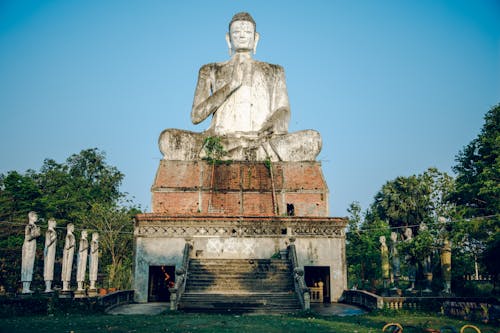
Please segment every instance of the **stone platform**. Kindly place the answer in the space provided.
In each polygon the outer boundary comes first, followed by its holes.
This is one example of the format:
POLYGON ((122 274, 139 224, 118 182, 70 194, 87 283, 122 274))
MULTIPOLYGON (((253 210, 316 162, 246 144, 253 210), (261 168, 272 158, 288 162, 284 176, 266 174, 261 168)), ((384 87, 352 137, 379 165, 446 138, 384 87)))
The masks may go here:
POLYGON ((191 215, 264 216, 282 215, 305 216, 329 216, 328 201, 328 189, 319 162, 254 162, 236 161, 213 165, 205 161, 183 161, 161 160, 152 189, 152 212, 170 215, 191 215))
MULTIPOLYGON (((321 163, 314 161, 295 162, 235 161, 212 164, 202 160, 191 161, 161 160, 152 188, 152 213, 136 215, 134 233, 135 270, 134 277, 135 302, 145 302, 155 300, 156 290, 162 290, 167 270, 170 281, 176 281, 177 270, 187 261, 236 260, 259 261, 277 257, 293 243, 296 250, 296 267, 305 272, 303 277, 311 283, 322 281, 325 286, 324 292, 329 302, 337 302, 346 286, 345 237, 346 218, 329 218, 328 189, 321 168, 321 163), (188 257, 184 258, 184 249, 188 243, 192 248, 188 257)), ((187 264, 187 284, 192 283, 193 275, 187 264)), ((234 292, 242 292, 241 288, 235 288, 234 292)))

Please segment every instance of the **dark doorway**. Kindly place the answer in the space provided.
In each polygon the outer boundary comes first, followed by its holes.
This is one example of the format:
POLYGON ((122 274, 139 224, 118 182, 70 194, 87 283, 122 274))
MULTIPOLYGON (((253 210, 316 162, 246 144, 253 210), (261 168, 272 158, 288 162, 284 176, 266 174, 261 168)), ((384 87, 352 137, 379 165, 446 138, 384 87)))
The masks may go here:
POLYGON ((175 266, 149 266, 149 275, 148 298, 148 302, 166 302, 170 301, 170 293, 168 289, 169 287, 173 287, 175 284, 175 266))
POLYGON ((317 286, 321 281, 323 284, 323 303, 331 303, 330 288, 330 266, 304 266, 304 275, 306 284, 308 287, 312 287, 317 286))

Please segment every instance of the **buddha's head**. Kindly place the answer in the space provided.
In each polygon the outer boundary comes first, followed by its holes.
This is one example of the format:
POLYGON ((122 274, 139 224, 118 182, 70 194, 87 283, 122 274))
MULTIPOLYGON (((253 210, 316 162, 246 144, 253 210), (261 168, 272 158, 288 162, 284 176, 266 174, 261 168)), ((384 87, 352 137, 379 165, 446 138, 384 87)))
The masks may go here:
POLYGON ((94 241, 98 241, 99 239, 99 234, 97 232, 93 232, 95 233, 92 233, 92 240, 94 241))
POLYGON ((48 220, 48 229, 53 230, 56 228, 56 220, 52 218, 48 220))
POLYGON ((38 219, 38 216, 36 212, 32 211, 31 210, 28 214, 28 220, 29 224, 35 224, 38 219))
POLYGON ((229 25, 229 31, 226 35, 226 42, 227 42, 230 54, 241 52, 247 52, 253 51, 255 54, 259 39, 259 35, 256 31, 256 24, 251 15, 245 12, 241 12, 234 15, 229 25))

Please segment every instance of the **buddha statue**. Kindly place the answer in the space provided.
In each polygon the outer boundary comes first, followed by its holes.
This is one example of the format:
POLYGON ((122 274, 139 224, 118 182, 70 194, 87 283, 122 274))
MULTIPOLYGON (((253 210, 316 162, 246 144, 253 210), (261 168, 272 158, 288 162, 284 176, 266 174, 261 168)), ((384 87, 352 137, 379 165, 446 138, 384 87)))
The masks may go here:
POLYGON ((256 30, 256 23, 248 13, 237 13, 231 20, 226 38, 231 58, 224 62, 206 64, 200 68, 191 114, 191 119, 194 124, 198 124, 210 118, 210 125, 206 131, 199 133, 175 129, 165 129, 159 139, 160 150, 166 160, 197 160, 206 156, 204 149, 204 143, 207 137, 218 137, 226 153, 225 159, 259 161, 314 161, 321 149, 321 138, 318 132, 310 129, 288 134, 288 125, 290 117, 290 110, 284 70, 281 66, 258 61, 253 59, 260 37, 256 30))

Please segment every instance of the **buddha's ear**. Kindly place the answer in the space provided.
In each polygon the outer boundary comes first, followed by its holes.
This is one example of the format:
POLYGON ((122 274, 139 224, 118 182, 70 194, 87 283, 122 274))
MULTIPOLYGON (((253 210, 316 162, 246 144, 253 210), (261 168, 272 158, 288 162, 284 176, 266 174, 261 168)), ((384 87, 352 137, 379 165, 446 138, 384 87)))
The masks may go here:
POLYGON ((228 34, 227 32, 225 37, 229 52, 229 56, 232 56, 232 48, 230 38, 229 32, 228 34))
POLYGON ((253 53, 256 54, 256 51, 258 43, 260 39, 260 34, 257 32, 255 32, 254 45, 253 49, 253 53))

